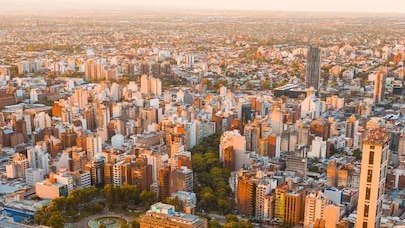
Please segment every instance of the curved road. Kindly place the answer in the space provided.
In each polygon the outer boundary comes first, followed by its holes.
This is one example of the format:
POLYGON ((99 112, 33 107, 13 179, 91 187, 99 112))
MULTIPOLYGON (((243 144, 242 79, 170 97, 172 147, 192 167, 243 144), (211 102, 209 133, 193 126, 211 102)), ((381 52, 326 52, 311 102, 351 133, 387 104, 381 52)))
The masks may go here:
POLYGON ((76 223, 70 223, 65 225, 65 228, 88 228, 88 222, 92 219, 99 217, 106 216, 116 216, 124 218, 128 220, 128 222, 132 222, 131 221, 136 219, 135 217, 127 215, 114 213, 115 212, 111 212, 106 209, 101 214, 97 214, 87 217, 76 223))

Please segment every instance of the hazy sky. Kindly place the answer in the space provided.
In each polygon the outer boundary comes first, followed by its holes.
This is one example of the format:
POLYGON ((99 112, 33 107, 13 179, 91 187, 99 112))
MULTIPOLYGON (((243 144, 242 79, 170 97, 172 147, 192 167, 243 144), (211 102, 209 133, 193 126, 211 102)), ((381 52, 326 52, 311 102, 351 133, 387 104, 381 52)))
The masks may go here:
POLYGON ((405 12, 405 0, 0 0, 0 5, 3 10, 14 10, 19 7, 25 10, 41 8, 47 10, 56 8, 61 9, 81 8, 104 9, 195 9, 221 9, 244 10, 286 11, 311 11, 344 12, 405 12))

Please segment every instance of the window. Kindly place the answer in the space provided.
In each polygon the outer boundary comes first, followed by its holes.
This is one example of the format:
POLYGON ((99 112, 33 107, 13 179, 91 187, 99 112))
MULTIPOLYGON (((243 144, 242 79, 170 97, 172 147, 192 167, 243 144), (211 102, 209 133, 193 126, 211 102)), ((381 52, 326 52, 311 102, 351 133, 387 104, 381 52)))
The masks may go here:
POLYGON ((366 187, 366 195, 365 196, 366 200, 370 200, 371 190, 371 188, 370 187, 366 187))
POLYGON ((364 217, 368 217, 369 211, 369 205, 366 204, 364 207, 364 211, 363 215, 364 217))
POLYGON ((370 151, 369 156, 369 163, 371 166, 374 162, 374 151, 370 151))
POLYGON ((375 149, 375 146, 370 146, 370 149, 375 149))
POLYGON ((367 175, 367 182, 371 182, 372 180, 372 174, 373 170, 369 169, 367 175))
POLYGON ((363 224, 362 228, 367 228, 367 222, 363 222, 363 224))

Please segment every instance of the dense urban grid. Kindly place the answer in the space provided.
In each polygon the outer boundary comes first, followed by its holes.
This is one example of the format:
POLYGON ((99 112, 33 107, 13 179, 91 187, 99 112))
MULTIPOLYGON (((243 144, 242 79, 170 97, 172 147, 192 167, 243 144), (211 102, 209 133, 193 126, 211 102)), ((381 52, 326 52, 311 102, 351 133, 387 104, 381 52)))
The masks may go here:
POLYGON ((0 19, 0 207, 1 211, 0 227, 211 227, 324 227, 389 228, 405 226, 405 106, 403 98, 405 47, 405 17, 392 15, 275 13, 202 12, 158 13, 61 16, 34 16, 12 15, 0 19))

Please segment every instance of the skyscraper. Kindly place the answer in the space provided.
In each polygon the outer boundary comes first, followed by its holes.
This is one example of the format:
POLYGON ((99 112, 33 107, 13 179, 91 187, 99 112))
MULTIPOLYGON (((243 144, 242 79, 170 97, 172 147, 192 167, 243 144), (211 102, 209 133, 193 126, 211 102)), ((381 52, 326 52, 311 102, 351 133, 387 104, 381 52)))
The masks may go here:
POLYGON ((306 72, 306 88, 314 87, 316 91, 320 92, 319 91, 320 69, 321 65, 321 52, 320 48, 316 47, 310 47, 308 51, 307 59, 306 72))
POLYGON ((374 102, 377 103, 378 103, 384 100, 385 88, 385 83, 386 77, 385 70, 382 70, 375 75, 374 88, 374 102))
POLYGON ((362 156, 359 193, 357 215, 356 228, 371 228, 380 227, 380 221, 382 214, 382 204, 384 193, 387 172, 387 168, 389 163, 389 134, 386 133, 380 118, 374 118, 367 122, 367 134, 363 142, 362 149, 362 156))

